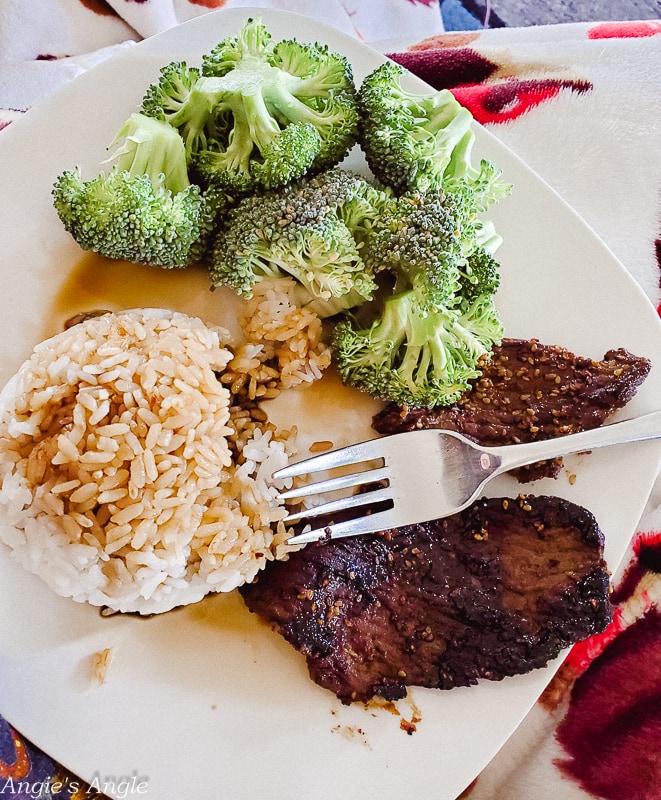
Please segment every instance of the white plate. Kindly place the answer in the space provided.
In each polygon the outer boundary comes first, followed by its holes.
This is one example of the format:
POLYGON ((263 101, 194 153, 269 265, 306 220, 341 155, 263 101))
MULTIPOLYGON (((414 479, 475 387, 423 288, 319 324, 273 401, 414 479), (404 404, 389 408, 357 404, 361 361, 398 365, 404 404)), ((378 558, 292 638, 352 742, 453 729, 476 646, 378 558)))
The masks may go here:
MULTIPOLYGON (((164 800, 184 798, 288 798, 429 797, 451 800, 471 781, 512 732, 550 678, 557 664, 522 677, 448 692, 414 689, 398 709, 346 707, 309 680, 302 657, 246 610, 236 592, 155 619, 100 618, 97 610, 55 596, 37 579, 18 568, 4 548, 0 558, 0 712, 27 737, 80 776, 95 783, 114 782, 120 795, 122 777, 133 778, 134 795, 164 800), (95 685, 91 677, 92 654, 109 646, 116 652, 104 686, 95 685), (405 735, 399 721, 420 716, 415 735, 405 735)), ((57 331, 71 312, 98 307, 168 306, 222 322, 226 293, 210 293, 203 271, 184 273, 109 265, 82 253, 63 230, 50 204, 50 187, 58 172, 80 163, 87 178, 96 173, 113 135, 167 61, 184 58, 193 64, 222 37, 236 33, 251 10, 216 11, 136 46, 85 75, 11 125, 0 137, 2 239, 0 253, 0 381, 9 378, 37 341, 57 331)), ((500 165, 516 190, 494 215, 506 241, 500 253, 504 275, 499 301, 508 334, 560 344, 597 359, 609 348, 623 346, 661 365, 661 329, 655 311, 613 256, 562 200, 493 137, 479 129, 477 150, 500 165)), ((661 456, 660 444, 650 442, 577 458, 571 464, 578 477, 572 487, 565 476, 534 488, 568 497, 594 511, 605 533, 607 558, 613 570, 621 558, 647 499, 661 456)), ((317 387, 301 401, 311 436, 341 442, 369 428, 370 403, 349 393, 317 387)), ((303 41, 322 40, 351 59, 358 79, 383 61, 382 57, 349 38, 306 18, 253 8, 277 38, 295 35, 303 41)), ((624 416, 653 410, 661 390, 660 369, 656 366, 624 416)), ((502 491, 517 492, 520 486, 505 484, 502 491)))

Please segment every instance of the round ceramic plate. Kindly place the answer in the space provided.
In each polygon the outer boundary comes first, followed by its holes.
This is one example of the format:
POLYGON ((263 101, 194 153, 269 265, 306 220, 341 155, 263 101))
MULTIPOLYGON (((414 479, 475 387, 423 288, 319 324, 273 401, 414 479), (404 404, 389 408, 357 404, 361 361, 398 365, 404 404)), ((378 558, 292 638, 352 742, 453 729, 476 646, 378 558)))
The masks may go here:
MULTIPOLYGON (((0 549, 0 711, 22 733, 77 774, 119 797, 130 779, 135 796, 172 800, 188 797, 225 798, 399 798, 406 796, 453 800, 494 755, 532 705, 559 663, 517 678, 447 692, 417 689, 397 705, 344 706, 308 678, 303 658, 246 609, 237 592, 147 620, 128 617, 101 618, 97 609, 59 597, 16 565, 7 549, 0 549), (104 685, 96 684, 92 672, 94 654, 106 648, 114 653, 104 685)), ((0 250, 0 383, 7 380, 38 341, 58 331, 71 313, 94 308, 169 307, 228 324, 234 307, 228 292, 211 292, 203 270, 169 272, 109 262, 81 252, 61 226, 51 205, 50 188, 60 171, 80 164, 86 178, 96 174, 116 131, 167 62, 184 58, 194 65, 218 40, 237 32, 249 14, 260 16, 275 37, 323 42, 350 58, 358 80, 384 60, 379 54, 319 23, 282 12, 243 9, 213 12, 131 48, 84 75, 11 125, 0 137, 2 238, 0 250)), ((499 253, 504 275, 498 301, 508 336, 534 337, 598 359, 611 347, 624 347, 661 365, 661 332, 657 314, 618 262, 572 210, 515 156, 484 130, 478 130, 477 153, 496 162, 516 188, 492 215, 506 241, 499 253)), ((606 557, 615 570, 644 507, 660 460, 661 444, 650 442, 573 458, 574 485, 565 477, 535 485, 535 491, 562 495, 593 510, 606 536, 606 557)), ((280 422, 299 424, 305 438, 332 439, 337 446, 368 435, 372 402, 350 390, 342 391, 330 378, 278 404, 273 412, 280 422)), ((661 391, 660 367, 656 366, 622 417, 653 410, 661 391)), ((505 480, 493 491, 515 493, 521 488, 505 480)), ((360 166, 359 156, 352 155, 348 164, 360 166)))

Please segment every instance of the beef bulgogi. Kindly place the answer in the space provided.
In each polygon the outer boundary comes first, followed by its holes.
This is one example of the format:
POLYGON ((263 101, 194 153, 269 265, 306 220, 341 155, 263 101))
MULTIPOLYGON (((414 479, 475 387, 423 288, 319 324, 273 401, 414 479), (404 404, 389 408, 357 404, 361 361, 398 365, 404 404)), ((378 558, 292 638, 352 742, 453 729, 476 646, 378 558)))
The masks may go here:
MULTIPOLYGON (((459 401, 449 406, 429 409, 406 408, 392 403, 374 417, 373 426, 379 433, 393 433, 431 427, 455 430, 484 445, 503 445, 551 438, 598 427, 632 398, 649 373, 650 362, 623 349, 609 350, 600 361, 576 355, 562 347, 545 345, 536 340, 505 339, 493 352, 491 360, 485 364, 481 375, 459 401)), ((562 458, 521 468, 515 472, 522 482, 542 477, 557 477, 562 465, 562 458)))
POLYGON ((520 496, 516 499, 483 499, 458 515, 385 533, 318 543, 292 553, 287 561, 271 563, 252 584, 240 589, 249 609, 271 623, 288 642, 305 655, 311 678, 346 702, 366 701, 377 694, 390 700, 405 696, 409 684, 443 689, 474 684, 480 679, 496 680, 544 666, 570 644, 603 630, 611 618, 608 571, 603 560, 603 536, 591 512, 560 498, 520 496))

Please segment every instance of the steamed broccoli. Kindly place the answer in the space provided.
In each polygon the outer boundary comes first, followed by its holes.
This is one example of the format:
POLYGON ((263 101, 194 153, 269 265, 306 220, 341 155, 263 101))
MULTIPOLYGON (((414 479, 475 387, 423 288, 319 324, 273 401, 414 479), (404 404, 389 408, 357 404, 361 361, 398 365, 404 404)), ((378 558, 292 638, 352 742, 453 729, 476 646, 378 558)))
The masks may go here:
POLYGON ((442 300, 454 294, 459 277, 457 266, 462 249, 461 237, 464 233, 460 226, 453 200, 438 192, 410 192, 391 200, 387 206, 381 207, 379 217, 375 220, 363 250, 363 260, 376 273, 387 270, 395 276, 395 291, 411 288, 418 290, 421 295, 433 293, 442 300))
POLYGON ((201 71, 197 68, 188 66, 185 61, 169 63, 161 69, 158 82, 149 86, 142 102, 141 113, 168 123, 178 130, 185 144, 186 154, 189 163, 198 152, 207 150, 209 140, 215 139, 228 124, 228 120, 214 111, 218 98, 217 92, 205 91, 201 80, 201 71))
POLYGON ((503 331, 493 299, 499 283, 499 265, 482 242, 495 246, 499 240, 492 225, 482 223, 476 214, 459 205, 452 192, 430 191, 424 193, 409 192, 390 200, 376 221, 362 251, 365 263, 377 273, 384 271, 392 276, 392 292, 377 311, 375 320, 365 327, 348 317, 335 326, 333 349, 339 372, 344 382, 362 389, 375 397, 415 407, 424 407, 454 402, 480 372, 480 363, 502 337, 503 331))
POLYGON ((479 168, 471 164, 471 154, 475 136, 472 126, 473 118, 470 112, 460 105, 449 90, 434 91, 424 94, 417 94, 407 90, 401 84, 407 70, 393 62, 386 62, 371 73, 364 79, 358 93, 360 124, 359 140, 369 166, 376 178, 396 191, 439 189, 448 181, 466 180, 479 189, 480 195, 500 197, 510 189, 500 182, 500 174, 490 162, 481 161, 479 168))
POLYGON ((231 195, 244 196, 261 187, 269 189, 278 188, 292 182, 308 172, 321 141, 319 134, 312 124, 288 125, 277 137, 271 138, 272 132, 259 132, 255 129, 250 130, 247 118, 240 119, 234 116, 234 141, 228 146, 211 140, 207 149, 199 152, 194 162, 194 169, 201 183, 216 186, 231 195), (259 156, 255 156, 255 145, 257 145, 259 156))
MULTIPOLYGON (((487 293, 492 294, 496 290, 500 267, 492 256, 502 241, 491 221, 483 221, 469 205, 465 198, 459 198, 454 192, 431 191, 425 192, 407 192, 380 205, 379 215, 373 222, 361 253, 366 265, 376 273, 388 269, 395 277, 395 291, 413 288, 418 291, 421 301, 424 296, 437 303, 455 302, 451 298, 468 283, 476 284, 475 271, 485 274, 480 293, 486 292, 486 284, 490 282, 494 285, 487 293), (478 260, 484 267, 479 269, 478 260)), ((474 287, 469 291, 475 295, 474 287)))
POLYGON ((491 296, 484 295, 452 307, 421 302, 418 294, 412 290, 391 294, 385 301, 380 315, 371 325, 361 329, 347 317, 334 327, 332 347, 339 372, 345 384, 361 389, 376 398, 412 407, 431 407, 453 403, 467 390, 470 384, 480 373, 482 360, 488 358, 493 346, 502 339, 503 328, 491 296))
POLYGON ((364 303, 371 298, 376 287, 375 280, 362 261, 358 244, 349 225, 364 226, 369 215, 371 188, 362 178, 344 170, 334 169, 276 191, 253 195, 242 200, 229 212, 212 248, 210 273, 213 284, 233 286, 239 293, 249 297, 256 281, 286 276, 294 277, 298 283, 300 305, 309 307, 322 317, 332 316, 343 310, 364 303))
MULTIPOLYGON (((365 248, 372 239, 379 227, 384 216, 389 214, 395 202, 394 196, 388 188, 375 185, 362 179, 354 184, 349 195, 338 204, 337 211, 340 217, 351 231, 354 239, 361 250, 361 255, 365 261, 365 248)), ((332 170, 325 174, 332 176, 340 172, 340 170, 332 170)))
POLYGON ((414 291, 408 290, 390 296, 386 299, 381 316, 366 329, 358 330, 348 318, 336 324, 333 335, 333 348, 339 372, 345 383, 361 389, 376 398, 414 407, 430 407, 455 402, 479 374, 479 359, 488 354, 495 334, 502 335, 494 308, 487 303, 471 314, 469 309, 464 314, 446 307, 423 305, 414 291))
POLYGON ((87 181, 83 180, 78 169, 64 171, 56 180, 52 191, 54 206, 65 227, 81 247, 111 258, 147 263, 168 267, 183 267, 200 257, 216 211, 215 204, 205 199, 199 187, 189 182, 183 141, 175 129, 165 123, 140 114, 132 114, 116 137, 123 142, 110 160, 115 162, 108 172, 87 181))
POLYGON ((478 247, 466 260, 465 264, 459 268, 459 291, 463 304, 469 305, 482 296, 490 297, 496 293, 500 283, 500 265, 489 251, 483 247, 478 247))
POLYGON ((143 112, 176 126, 186 143, 187 157, 201 184, 216 183, 232 194, 247 194, 257 187, 276 188, 305 175, 308 171, 326 169, 339 163, 356 141, 358 120, 354 84, 350 65, 345 57, 330 52, 326 46, 302 44, 295 40, 275 42, 260 20, 249 19, 236 37, 227 37, 204 56, 201 71, 180 62, 173 62, 162 70, 159 82, 150 87, 143 100, 143 112))

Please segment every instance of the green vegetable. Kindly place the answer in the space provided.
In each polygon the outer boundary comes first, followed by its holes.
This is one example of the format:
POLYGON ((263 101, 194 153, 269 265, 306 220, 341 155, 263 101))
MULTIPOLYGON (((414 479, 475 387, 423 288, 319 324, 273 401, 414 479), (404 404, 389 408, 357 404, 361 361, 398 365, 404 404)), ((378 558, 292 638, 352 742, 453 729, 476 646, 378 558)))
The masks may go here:
POLYGON ((363 257, 368 266, 377 273, 384 270, 390 271, 396 278, 395 291, 413 288, 419 291, 420 296, 434 294, 441 302, 455 293, 459 277, 457 266, 462 250, 461 232, 466 235, 469 226, 460 227, 459 218, 453 198, 438 192, 410 192, 392 200, 381 211, 364 246, 363 257))
POLYGON ((119 133, 117 139, 124 140, 112 158, 116 162, 107 173, 102 173, 90 180, 84 182, 78 169, 68 170, 57 177, 52 190, 54 206, 66 229, 82 248, 108 257, 171 267, 184 267, 201 256, 205 240, 211 230, 217 204, 205 199, 199 187, 189 183, 184 145, 176 130, 167 124, 141 114, 132 114, 119 133))
POLYGON ((416 291, 409 290, 388 296, 380 316, 367 328, 359 329, 347 318, 336 324, 333 335, 333 348, 340 375, 345 383, 363 390, 374 397, 412 407, 431 407, 455 402, 467 389, 470 382, 480 374, 480 359, 487 356, 493 345, 503 334, 495 307, 485 297, 464 309, 421 303, 416 291))
POLYGON ((210 140, 215 139, 229 122, 213 112, 217 99, 217 94, 204 91, 201 81, 201 72, 197 67, 190 67, 184 62, 172 62, 161 68, 159 81, 148 88, 142 102, 142 113, 168 123, 179 131, 185 145, 186 155, 189 162, 197 153, 206 149, 210 140))
POLYGON ((390 200, 373 227, 362 251, 365 261, 377 274, 382 271, 391 277, 392 292, 375 312, 372 323, 363 326, 349 316, 334 329, 333 348, 339 372, 345 384, 358 387, 375 397, 414 407, 427 407, 455 402, 480 372, 480 363, 502 337, 503 331, 493 299, 499 283, 499 264, 481 242, 495 246, 498 240, 492 226, 483 224, 476 215, 458 203, 457 196, 449 192, 429 191, 425 193, 409 192, 390 200))
POLYGON ((375 280, 360 256, 358 240, 377 212, 370 204, 370 199, 381 198, 381 194, 372 195, 372 188, 361 177, 338 168, 298 182, 282 189, 249 196, 241 200, 228 214, 212 248, 210 275, 214 285, 231 285, 243 296, 250 296, 254 282, 288 276, 295 278, 298 284, 298 300, 301 306, 309 306, 322 317, 327 317, 370 300, 376 287, 375 280))
POLYGON ((479 247, 467 258, 465 265, 459 268, 460 278, 459 292, 463 303, 469 305, 482 296, 493 296, 500 285, 500 265, 489 251, 483 247, 479 247))
POLYGON ((371 170, 378 180, 391 187, 398 193, 413 190, 423 191, 442 189, 450 181, 468 181, 481 197, 497 199, 509 191, 509 187, 500 183, 498 171, 488 161, 481 161, 479 167, 472 166, 471 153, 475 139, 472 114, 460 105, 448 89, 418 95, 401 86, 407 70, 393 62, 385 62, 365 78, 358 92, 360 123, 359 141, 371 170))
POLYGON ((340 162, 356 142, 358 121, 354 84, 350 65, 345 58, 318 44, 306 45, 294 40, 275 41, 260 20, 249 19, 237 36, 225 39, 204 56, 201 71, 180 62, 173 62, 162 69, 159 82, 149 88, 143 101, 143 112, 166 121, 178 129, 186 144, 187 156, 202 184, 216 183, 231 194, 246 194, 257 187, 278 188, 309 172, 329 168, 340 162))
POLYGON ((493 300, 501 277, 495 255, 502 239, 484 213, 510 191, 496 167, 483 159, 476 167, 470 160, 475 139, 471 114, 447 91, 414 94, 403 87, 405 70, 391 61, 371 72, 356 93, 349 61, 319 44, 305 45, 293 39, 275 42, 259 19, 249 19, 236 36, 226 38, 203 57, 200 69, 176 60, 165 66, 144 96, 140 113, 133 114, 122 128, 109 170, 86 182, 77 169, 61 173, 53 187, 53 203, 64 225, 82 247, 112 258, 179 268, 206 257, 213 286, 228 285, 249 298, 257 281, 294 278, 297 303, 324 318, 340 317, 333 332, 333 353, 343 381, 377 397, 413 407, 453 403, 468 387, 504 332, 493 300), (373 173, 374 182, 337 166, 358 140, 373 173))

